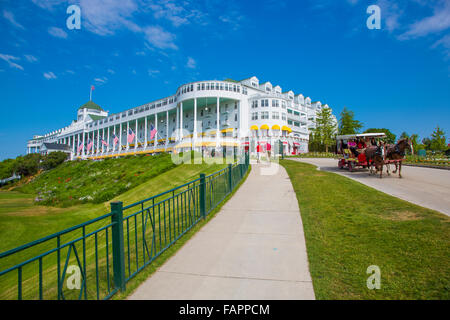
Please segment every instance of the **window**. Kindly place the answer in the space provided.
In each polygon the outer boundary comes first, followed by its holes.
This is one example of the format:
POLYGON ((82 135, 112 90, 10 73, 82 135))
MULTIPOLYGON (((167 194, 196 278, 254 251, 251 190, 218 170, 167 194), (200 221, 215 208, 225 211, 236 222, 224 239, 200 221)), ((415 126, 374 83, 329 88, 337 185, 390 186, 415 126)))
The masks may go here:
POLYGON ((272 119, 279 119, 279 112, 272 112, 272 119))
POLYGON ((289 109, 286 111, 290 114, 292 114, 294 112, 290 109, 289 109))
POLYGON ((283 100, 282 103, 282 108, 285 109, 286 109, 286 101, 283 100))
POLYGON ((265 112, 261 112, 261 119, 269 119, 269 112, 267 111, 263 111, 265 112))
POLYGON ((269 106, 268 99, 264 99, 266 100, 261 100, 261 107, 268 107, 269 106))
POLYGON ((279 107, 279 100, 272 100, 272 107, 279 107))
POLYGON ((250 119, 254 120, 258 120, 258 112, 253 112, 252 114, 252 118, 250 119))
POLYGON ((237 121, 237 114, 236 112, 234 121, 237 121))
POLYGON ((200 84, 197 84, 197 91, 201 90, 200 89, 200 84))
POLYGON ((235 104, 234 109, 237 110, 237 102, 235 102, 235 104))
POLYGON ((286 118, 286 113, 282 113, 282 120, 284 120, 285 122, 286 118))

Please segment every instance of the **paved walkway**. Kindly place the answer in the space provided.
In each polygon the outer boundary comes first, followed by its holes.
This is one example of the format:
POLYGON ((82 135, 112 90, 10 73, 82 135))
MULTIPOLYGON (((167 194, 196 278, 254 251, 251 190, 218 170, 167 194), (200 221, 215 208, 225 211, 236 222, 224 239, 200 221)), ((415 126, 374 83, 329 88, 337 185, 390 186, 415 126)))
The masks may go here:
POLYGON ((225 300, 258 299, 315 299, 314 293, 308 265, 303 228, 296 196, 286 171, 280 166, 277 175, 260 175, 261 165, 253 165, 249 177, 232 198, 222 207, 221 211, 156 272, 148 279, 131 295, 128 299, 221 299, 225 300))
MULTIPOLYGON (((398 174, 387 176, 384 171, 382 180, 377 176, 370 176, 367 170, 359 169, 352 173, 347 170, 342 170, 337 167, 337 160, 331 159, 308 159, 293 159, 295 160, 312 164, 321 168, 319 169, 337 173, 350 178, 386 193, 421 206, 436 210, 450 216, 450 170, 402 166, 402 179, 398 179, 398 174)), ((391 172, 395 169, 391 164, 391 172)))

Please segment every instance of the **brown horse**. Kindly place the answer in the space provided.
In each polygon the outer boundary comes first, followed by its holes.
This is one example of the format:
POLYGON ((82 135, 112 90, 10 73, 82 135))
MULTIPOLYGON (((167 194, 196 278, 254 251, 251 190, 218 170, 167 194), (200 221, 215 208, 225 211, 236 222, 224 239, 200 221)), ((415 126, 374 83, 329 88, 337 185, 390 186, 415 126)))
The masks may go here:
MULTIPOLYGON (((366 158, 368 165, 370 174, 374 173, 373 172, 372 166, 375 166, 376 172, 380 171, 380 180, 382 177, 384 163, 383 154, 383 150, 384 146, 370 146, 366 148, 365 153, 366 158)), ((388 173, 389 175, 389 171, 387 171, 388 173)))
MULTIPOLYGON (((399 160, 404 158, 405 156, 405 150, 407 149, 411 152, 413 151, 412 144, 411 140, 405 139, 401 139, 394 145, 388 145, 386 149, 386 159, 391 160, 399 160)), ((396 169, 392 172, 395 174, 398 169, 399 173, 399 178, 402 178, 401 173, 402 161, 395 162, 395 164, 396 169)))

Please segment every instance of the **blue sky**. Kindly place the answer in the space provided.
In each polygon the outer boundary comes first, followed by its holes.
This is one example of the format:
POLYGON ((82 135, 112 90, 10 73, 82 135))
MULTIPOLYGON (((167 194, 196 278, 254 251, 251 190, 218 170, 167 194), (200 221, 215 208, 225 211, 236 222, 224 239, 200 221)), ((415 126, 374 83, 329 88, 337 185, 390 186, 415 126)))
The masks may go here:
POLYGON ((25 153, 26 142, 34 134, 43 134, 67 125, 75 118, 78 106, 88 101, 90 85, 95 85, 93 100, 111 112, 118 112, 174 93, 179 85, 190 81, 227 78, 242 79, 255 75, 260 79, 304 95, 330 105, 337 116, 346 105, 366 127, 387 127, 397 134, 405 131, 427 137, 438 124, 449 135, 450 129, 450 1, 406 0, 402 1, 372 0, 235 1, 201 0, 168 1, 120 0, 0 0, 0 83, 1 93, 0 160, 25 153), (67 8, 71 3, 81 6, 81 30, 69 30, 66 26, 67 8), (381 7, 381 30, 369 30, 366 25, 368 6, 373 4, 381 7))

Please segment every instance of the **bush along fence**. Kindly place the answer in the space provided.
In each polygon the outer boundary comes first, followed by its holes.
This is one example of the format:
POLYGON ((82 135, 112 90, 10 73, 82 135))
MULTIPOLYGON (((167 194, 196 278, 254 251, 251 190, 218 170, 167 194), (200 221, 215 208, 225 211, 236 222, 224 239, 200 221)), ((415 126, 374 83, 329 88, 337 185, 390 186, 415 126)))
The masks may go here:
POLYGON ((111 212, 97 218, 0 254, 0 299, 108 299, 119 291, 125 290, 126 283, 153 261, 201 220, 206 218, 236 187, 248 171, 249 165, 249 158, 247 153, 241 163, 229 164, 226 168, 207 176, 203 174, 197 179, 139 202, 124 206, 122 202, 111 202, 111 212))

